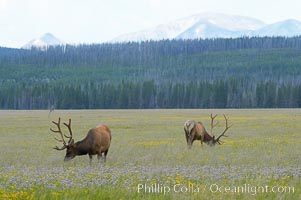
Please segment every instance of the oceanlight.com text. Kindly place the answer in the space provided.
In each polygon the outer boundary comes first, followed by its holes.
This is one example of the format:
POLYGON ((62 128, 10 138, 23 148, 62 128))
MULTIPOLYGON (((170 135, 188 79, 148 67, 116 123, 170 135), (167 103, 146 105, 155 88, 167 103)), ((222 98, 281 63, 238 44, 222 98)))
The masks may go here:
POLYGON ((273 186, 267 186, 269 185, 261 186, 256 186, 248 184, 244 184, 239 186, 225 186, 217 184, 212 184, 204 187, 208 187, 209 191, 213 193, 245 193, 253 195, 255 195, 259 193, 293 193, 295 192, 295 188, 292 186, 279 186, 281 185, 273 186))

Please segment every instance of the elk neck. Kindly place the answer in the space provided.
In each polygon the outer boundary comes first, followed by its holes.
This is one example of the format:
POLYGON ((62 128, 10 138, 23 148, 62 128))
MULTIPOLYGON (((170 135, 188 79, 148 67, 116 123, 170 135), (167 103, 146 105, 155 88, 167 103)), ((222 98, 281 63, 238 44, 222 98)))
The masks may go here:
POLYGON ((88 148, 89 146, 87 145, 85 140, 81 140, 83 141, 79 141, 74 144, 75 146, 76 151, 77 155, 84 155, 88 154, 89 148, 88 148))

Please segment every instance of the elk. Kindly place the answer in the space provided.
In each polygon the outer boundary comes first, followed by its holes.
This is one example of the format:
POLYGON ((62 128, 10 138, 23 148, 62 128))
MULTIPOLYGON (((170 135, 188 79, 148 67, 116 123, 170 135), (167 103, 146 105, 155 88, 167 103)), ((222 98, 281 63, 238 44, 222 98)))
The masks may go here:
POLYGON ((110 146, 111 140, 111 132, 109 128, 105 125, 100 125, 96 127, 89 130, 86 136, 83 140, 74 143, 73 136, 71 128, 71 119, 69 119, 69 123, 62 123, 67 127, 69 131, 69 135, 63 134, 61 127, 61 118, 59 118, 57 122, 53 121, 51 122, 57 126, 57 130, 50 128, 51 131, 60 135, 60 139, 55 138, 56 141, 63 143, 63 146, 60 148, 57 146, 52 149, 61 150, 67 149, 64 161, 68 161, 72 159, 76 156, 84 155, 88 154, 90 159, 90 166, 92 162, 92 156, 97 154, 98 159, 99 161, 103 153, 104 157, 104 162, 106 162, 106 157, 110 146), (67 143, 65 140, 65 138, 69 139, 67 143))
POLYGON ((218 116, 217 115, 213 116, 212 114, 210 115, 211 119, 211 135, 207 132, 202 122, 198 122, 193 120, 187 120, 184 124, 184 128, 186 140, 189 149, 190 148, 191 148, 194 141, 196 140, 200 140, 201 144, 205 143, 210 146, 214 146, 217 143, 222 145, 222 141, 219 139, 222 137, 227 137, 229 136, 225 135, 226 131, 233 125, 228 126, 228 119, 225 114, 224 116, 223 114, 225 121, 225 128, 221 134, 216 138, 213 136, 212 132, 213 128, 219 123, 214 123, 214 119, 218 116))

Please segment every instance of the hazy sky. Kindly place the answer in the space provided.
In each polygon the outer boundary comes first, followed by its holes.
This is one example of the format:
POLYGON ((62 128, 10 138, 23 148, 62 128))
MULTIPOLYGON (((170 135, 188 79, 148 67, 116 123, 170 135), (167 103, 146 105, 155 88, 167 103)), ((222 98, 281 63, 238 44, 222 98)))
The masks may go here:
POLYGON ((97 43, 109 41, 121 34, 138 31, 181 18, 204 12, 215 12, 234 15, 239 15, 253 17, 261 20, 265 22, 270 23, 286 19, 293 18, 301 21, 301 0, 287 0, 283 1, 271 0, 185 0, 181 1, 177 0, 0 0, 0 46, 15 47, 20 47, 32 39, 40 36, 48 32, 53 34, 63 41, 70 43, 97 43))

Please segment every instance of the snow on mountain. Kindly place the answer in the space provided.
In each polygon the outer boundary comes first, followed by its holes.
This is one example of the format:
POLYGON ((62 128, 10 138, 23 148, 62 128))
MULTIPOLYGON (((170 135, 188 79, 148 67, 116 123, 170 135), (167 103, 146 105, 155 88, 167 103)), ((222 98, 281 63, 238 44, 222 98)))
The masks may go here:
POLYGON ((61 41, 60 40, 50 33, 47 33, 38 38, 34 39, 30 41, 26 44, 21 47, 21 48, 26 49, 32 49, 30 48, 35 47, 43 49, 47 48, 48 46, 52 46, 61 45, 65 43, 61 41))
POLYGON ((196 24, 196 19, 194 18, 188 18, 190 19, 183 20, 179 20, 169 23, 170 24, 159 25, 153 28, 133 33, 125 34, 113 39, 113 42, 128 41, 136 41, 151 40, 155 40, 168 39, 177 37, 178 34, 184 31, 194 24, 195 22, 196 24))
POLYGON ((160 25, 153 28, 133 33, 126 34, 119 36, 111 41, 112 42, 137 41, 150 40, 173 39, 175 38, 180 39, 206 38, 223 37, 238 37, 248 32, 264 27, 266 24, 259 20, 253 18, 240 16, 228 15, 216 13, 204 13, 195 15, 185 18, 180 19, 169 23, 160 25))
POLYGON ((233 37, 237 37, 241 36, 239 35, 241 31, 234 31, 222 28, 220 28, 220 27, 210 23, 199 22, 197 23, 185 31, 177 36, 176 39, 188 39, 207 38, 221 38, 219 37, 227 38, 233 37))
MULTIPOLYGON (((233 31, 254 30, 264 26, 266 24, 265 23, 259 20, 253 18, 241 16, 231 15, 222 14, 218 13, 204 13, 202 14, 190 16, 193 17, 199 22, 203 21, 203 23, 209 23, 214 25, 220 28, 226 29, 232 31, 233 31)), ((184 18, 185 21, 188 18, 184 18)))
POLYGON ((252 32, 252 35, 255 36, 284 36, 289 37, 301 35, 301 22, 293 19, 289 19, 287 20, 271 24, 252 32))

